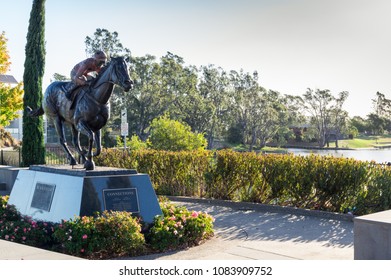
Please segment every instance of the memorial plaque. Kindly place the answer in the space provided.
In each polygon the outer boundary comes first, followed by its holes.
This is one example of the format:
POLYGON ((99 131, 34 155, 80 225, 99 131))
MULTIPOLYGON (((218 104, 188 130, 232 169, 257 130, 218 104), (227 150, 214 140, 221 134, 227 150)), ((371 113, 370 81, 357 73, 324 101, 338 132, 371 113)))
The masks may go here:
POLYGON ((56 186, 48 184, 37 182, 34 192, 31 204, 31 208, 32 207, 50 212, 50 210, 56 186))
POLYGON ((125 211, 133 213, 139 213, 139 208, 138 197, 136 188, 124 188, 120 189, 103 189, 103 197, 105 210, 121 211, 125 211))

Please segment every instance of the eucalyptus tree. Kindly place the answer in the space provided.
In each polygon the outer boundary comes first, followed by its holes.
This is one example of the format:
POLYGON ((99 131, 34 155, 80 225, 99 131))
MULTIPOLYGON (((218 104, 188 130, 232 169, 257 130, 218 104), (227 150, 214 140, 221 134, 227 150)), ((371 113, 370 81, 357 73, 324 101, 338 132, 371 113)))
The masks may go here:
POLYGON ((70 79, 70 78, 64 75, 58 73, 54 73, 52 77, 51 82, 54 81, 69 81, 70 79))
POLYGON ((160 116, 165 112, 169 102, 169 94, 162 90, 161 71, 162 71, 161 67, 154 56, 150 55, 147 55, 142 57, 132 57, 130 64, 130 69, 131 77, 136 83, 131 95, 124 99, 124 106, 127 110, 130 128, 130 131, 140 137, 140 139, 145 140, 148 136, 148 129, 153 119, 154 119, 160 116))
POLYGON ((118 32, 114 31, 113 33, 106 29, 97 28, 92 37, 88 36, 85 39, 85 46, 86 46, 85 50, 87 56, 91 56, 98 50, 104 51, 108 56, 130 56, 130 50, 123 45, 120 41, 118 32))
POLYGON ((387 128, 387 123, 385 118, 379 117, 379 115, 372 113, 367 116, 367 126, 370 133, 376 135, 380 135, 384 133, 386 126, 387 128))
MULTIPOLYGON (((383 128, 387 130, 387 131, 391 131, 391 100, 387 98, 383 93, 377 92, 376 94, 376 98, 372 100, 374 112, 374 114, 376 114, 378 118, 383 119, 382 124, 383 128)), ((372 125, 376 125, 380 121, 373 121, 375 117, 371 117, 371 121, 372 125)), ((380 132, 381 128, 380 127, 377 129, 375 127, 375 130, 379 130, 380 132)))
POLYGON ((170 114, 176 118, 181 120, 189 125, 192 131, 198 133, 205 133, 208 131, 210 122, 214 107, 211 100, 201 95, 199 88, 200 81, 198 76, 201 71, 194 66, 184 67, 181 76, 181 90, 177 92, 175 101, 170 108, 170 114))
POLYGON ((240 127, 241 129, 240 138, 241 136, 241 143, 245 144, 249 142, 247 137, 252 134, 251 129, 252 129, 251 121, 255 118, 254 111, 258 105, 258 101, 253 99, 258 98, 258 85, 257 81, 258 77, 258 73, 254 72, 252 75, 241 70, 239 72, 232 70, 230 73, 230 89, 231 105, 230 110, 232 118, 231 121, 231 127, 237 128, 240 127), (253 106, 253 111, 251 114, 251 106, 253 106))
POLYGON ((299 96, 287 95, 281 96, 281 104, 283 104, 285 108, 286 114, 286 126, 280 130, 279 134, 279 138, 284 138, 285 140, 294 139, 299 142, 303 140, 303 135, 301 129, 305 127, 307 119, 303 111, 303 99, 299 96), (295 128, 299 128, 300 130, 295 133, 294 130, 295 128))
POLYGON ((338 99, 334 97, 329 90, 322 90, 318 89, 314 90, 308 88, 306 93, 303 96, 304 107, 310 115, 312 124, 315 125, 318 135, 318 143, 319 147, 324 147, 329 141, 329 137, 331 133, 337 134, 341 130, 341 126, 346 123, 347 113, 342 108, 348 96, 348 92, 344 91, 339 93, 338 99))
POLYGON ((373 106, 375 113, 376 114, 380 117, 391 118, 391 100, 386 98, 385 95, 379 92, 376 93, 376 98, 374 99, 372 99, 373 106))
MULTIPOLYGON (((335 101, 330 113, 331 121, 331 125, 334 131, 333 131, 335 135, 335 144, 338 149, 338 140, 342 132, 348 130, 348 112, 342 108, 344 103, 349 95, 348 91, 344 91, 339 93, 338 97, 333 100, 335 101)), ((329 137, 326 139, 330 140, 329 137)), ((326 144, 328 145, 328 141, 326 144)))
POLYGON ((279 92, 268 90, 259 85, 257 71, 251 74, 242 70, 240 72, 234 71, 230 71, 231 93, 232 98, 231 107, 231 115, 235 117, 232 119, 231 128, 241 128, 242 144, 248 144, 251 151, 257 143, 261 148, 269 141, 276 137, 279 133, 286 132, 283 128, 287 126, 288 116, 286 107, 283 102, 284 98, 279 92))
POLYGON ((199 104, 198 106, 203 106, 201 110, 203 129, 206 134, 208 144, 208 148, 213 148, 213 145, 216 138, 222 137, 226 131, 228 125, 230 105, 231 105, 229 97, 229 86, 230 82, 227 73, 222 68, 211 65, 200 67, 200 74, 198 90, 203 102, 202 105, 199 104))
POLYGON ((194 66, 186 66, 183 58, 168 51, 167 54, 160 59, 161 73, 161 79, 162 91, 168 95, 169 97, 166 110, 170 113, 171 118, 185 121, 186 123, 190 125, 193 131, 199 131, 200 127, 197 121, 197 116, 189 115, 197 112, 193 107, 192 103, 199 97, 197 92, 198 72, 197 68, 194 66))
POLYGON ((268 141, 272 141, 272 140, 278 144, 285 142, 285 139, 290 132, 289 126, 292 116, 289 112, 288 108, 284 103, 285 97, 278 92, 271 90, 266 91, 262 91, 262 108, 261 113, 258 119, 258 137, 261 147, 264 147, 268 141))

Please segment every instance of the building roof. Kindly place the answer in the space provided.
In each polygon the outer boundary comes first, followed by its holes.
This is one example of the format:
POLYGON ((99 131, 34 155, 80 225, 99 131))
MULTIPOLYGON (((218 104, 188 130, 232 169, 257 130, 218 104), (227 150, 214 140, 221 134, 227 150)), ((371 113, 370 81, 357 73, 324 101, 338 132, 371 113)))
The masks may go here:
POLYGON ((17 84, 18 83, 16 79, 11 75, 4 75, 0 74, 0 83, 1 83, 17 84))

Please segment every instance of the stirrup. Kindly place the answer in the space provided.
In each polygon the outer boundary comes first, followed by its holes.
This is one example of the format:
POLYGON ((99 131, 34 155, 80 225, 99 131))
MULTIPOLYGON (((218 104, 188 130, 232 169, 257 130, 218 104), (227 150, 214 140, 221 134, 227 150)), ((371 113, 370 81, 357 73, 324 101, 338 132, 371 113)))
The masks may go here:
POLYGON ((72 101, 72 92, 68 91, 66 91, 65 94, 66 98, 71 101, 72 101))

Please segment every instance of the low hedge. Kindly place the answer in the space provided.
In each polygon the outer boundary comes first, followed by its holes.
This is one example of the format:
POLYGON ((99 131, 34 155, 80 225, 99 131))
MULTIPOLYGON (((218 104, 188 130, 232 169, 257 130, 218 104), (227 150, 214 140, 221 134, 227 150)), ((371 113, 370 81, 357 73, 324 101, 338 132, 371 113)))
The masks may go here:
POLYGON ((365 161, 327 156, 312 155, 308 156, 297 156, 290 154, 263 154, 234 152, 230 150, 185 152, 173 152, 149 150, 127 151, 115 149, 106 149, 96 160, 98 165, 127 168, 135 168, 140 172, 149 174, 154 187, 157 193, 167 195, 178 195, 264 203, 298 207, 336 212, 354 212, 359 215, 390 209, 391 205, 391 169, 387 166, 365 161))

